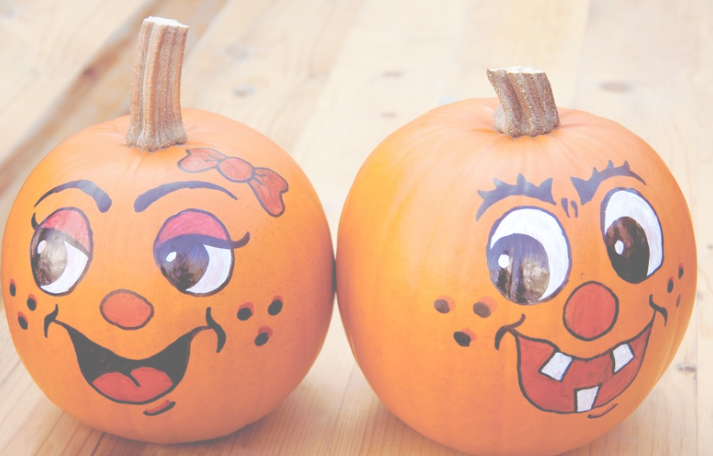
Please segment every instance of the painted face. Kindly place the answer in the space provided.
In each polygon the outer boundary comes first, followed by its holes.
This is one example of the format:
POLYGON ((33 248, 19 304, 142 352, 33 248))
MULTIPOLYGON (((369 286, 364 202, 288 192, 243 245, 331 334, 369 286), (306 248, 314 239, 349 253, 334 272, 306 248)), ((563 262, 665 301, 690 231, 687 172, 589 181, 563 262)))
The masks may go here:
POLYGON ((367 380, 387 409, 424 436, 461 451, 476 454, 560 454, 595 440, 629 416, 645 399, 672 360, 689 321, 695 296, 696 260, 692 228, 684 198, 669 170, 653 149, 619 124, 581 111, 558 109, 560 125, 548 134, 514 137, 492 128, 500 106, 499 99, 471 99, 438 107, 396 130, 377 147, 359 171, 345 203, 338 234, 337 261, 338 305, 350 345, 367 380))
POLYGON ((331 277, 331 243, 324 219, 316 222, 307 220, 316 208, 313 192, 299 174, 290 181, 275 169, 295 171, 290 160, 269 158, 270 168, 253 165, 259 155, 191 143, 160 152, 164 157, 123 148, 109 164, 73 142, 48 156, 28 180, 13 208, 3 246, 2 283, 12 335, 24 363, 42 389, 62 408, 92 426, 130 438, 162 442, 196 440, 227 434, 264 415, 295 387, 313 361, 327 329, 332 284, 317 284, 313 277, 331 277), (87 166, 66 171, 63 154, 75 153, 87 166), (292 191, 305 192, 306 198, 291 198, 292 191), (302 260, 316 252, 316 262, 302 260), (304 243, 291 251, 295 238, 304 243), (310 232, 325 238, 309 240, 310 232), (181 420, 191 424, 179 429, 181 420))
MULTIPOLYGON (((515 343, 516 357, 504 355, 503 362, 516 364, 520 393, 535 408, 549 413, 586 415, 590 419, 600 418, 617 407, 619 396, 629 388, 644 364, 650 340, 666 329, 670 312, 675 312, 681 301, 681 292, 677 288, 689 265, 677 262, 658 275, 666 256, 676 254, 665 249, 663 229, 656 210, 645 197, 647 184, 626 162, 617 167, 610 161, 604 170, 594 169, 590 177, 572 176, 565 196, 554 194, 552 177, 535 186, 520 173, 512 184, 495 179, 495 188, 478 191, 482 201, 476 216, 476 224, 494 206, 507 208, 490 227, 483 259, 496 295, 473 298, 472 310, 477 319, 489 319, 501 305, 523 310, 519 318, 499 326, 492 341, 481 341, 499 350, 509 336, 515 343), (585 262, 595 248, 590 242, 596 242, 608 255, 609 267, 587 275, 573 272, 573 264, 585 262), (507 206, 511 199, 534 201, 537 205, 507 206), (549 336, 542 336, 542 317, 545 313, 552 317, 545 327, 549 336), (540 327, 528 328, 531 315, 540 327), (577 230, 588 230, 587 236, 582 236, 577 230), (642 291, 631 294, 632 286, 642 291), (609 183, 616 177, 617 186, 609 183)), ((474 329, 466 328, 453 332, 454 346, 470 347, 476 336, 474 329)), ((442 294, 432 302, 436 313, 447 314, 455 307, 454 300, 442 294)))

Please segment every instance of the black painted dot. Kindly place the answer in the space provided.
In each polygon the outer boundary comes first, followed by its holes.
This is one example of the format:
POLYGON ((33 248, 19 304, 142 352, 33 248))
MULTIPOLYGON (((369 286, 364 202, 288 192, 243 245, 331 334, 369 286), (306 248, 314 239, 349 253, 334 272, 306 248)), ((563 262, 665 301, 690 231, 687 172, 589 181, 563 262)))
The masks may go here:
POLYGON ((670 293, 673 291, 674 285, 673 279, 670 278, 667 285, 667 292, 670 293))
POLYGON ((454 333, 454 338, 455 340, 458 344, 459 345, 463 347, 467 347, 470 345, 471 341, 471 337, 467 334, 463 332, 459 331, 458 331, 454 333))
POLYGON ((27 330, 28 328, 28 322, 24 315, 19 315, 18 318, 18 322, 20 326, 23 330, 27 330))
POLYGON ((36 310, 37 306, 37 303, 35 297, 32 295, 30 295, 27 300, 27 305, 28 309, 32 311, 36 310))
POLYGON ((17 288, 16 290, 16 285, 14 281, 11 281, 9 287, 9 291, 11 296, 14 297, 16 296, 17 288))
POLYGON ((679 266, 678 275, 679 279, 682 278, 683 274, 684 274, 684 270, 683 265, 681 265, 679 266))
POLYGON ((239 310, 237 314, 237 318, 242 321, 245 321, 249 319, 253 314, 252 310, 248 307, 244 307, 240 309, 239 310))
POLYGON ((440 313, 445 314, 449 312, 450 310, 450 306, 449 306, 447 301, 443 299, 438 299, 434 301, 434 306, 436 310, 440 313))
POLYGON ((483 318, 488 318, 491 314, 491 309, 485 303, 481 302, 478 302, 473 305, 473 310, 475 314, 483 318))
POLYGON ((283 303, 280 299, 276 299, 269 305, 268 309, 268 313, 272 316, 274 316, 280 313, 283 307, 283 303))
POLYGON ((261 346, 268 342, 269 337, 268 333, 263 332, 263 333, 258 334, 254 341, 256 346, 261 346))

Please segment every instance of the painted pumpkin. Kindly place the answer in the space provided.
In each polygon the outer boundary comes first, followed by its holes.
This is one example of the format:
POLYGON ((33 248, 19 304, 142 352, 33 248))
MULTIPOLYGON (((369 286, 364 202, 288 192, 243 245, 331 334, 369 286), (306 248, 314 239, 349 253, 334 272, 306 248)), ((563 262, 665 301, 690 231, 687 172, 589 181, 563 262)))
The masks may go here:
MULTIPOLYGON (((7 223, 2 252, 2 288, 11 335, 21 358, 36 383, 54 403, 77 419, 93 427, 128 438, 156 442, 186 442, 224 436, 258 419, 276 407, 303 379, 322 346, 331 315, 333 295, 333 252, 328 226, 316 193, 296 163, 271 140, 242 124, 206 111, 177 109, 166 94, 178 92, 184 27, 166 20, 150 19, 144 23, 137 60, 156 55, 159 62, 172 61, 171 76, 147 80, 143 101, 132 105, 132 115, 88 128, 60 144, 32 172, 17 197, 7 223), (144 121, 149 128, 137 135, 144 148, 127 146, 127 130, 140 127, 144 121), (178 143, 162 147, 158 143, 177 131, 178 143), (174 117, 151 123, 152 112, 169 113, 174 117), (168 103, 172 109, 151 109, 168 103)), ((134 91, 142 89, 135 73, 134 91)), ((167 69, 152 67, 155 75, 167 69)))
POLYGON ((369 157, 357 175, 341 216, 337 248, 337 292, 339 307, 354 355, 374 391, 389 410, 422 434, 457 450, 482 455, 556 455, 596 439, 625 418, 644 400, 671 362, 687 327, 694 300, 697 267, 691 221, 683 195, 661 158, 642 140, 615 122, 579 111, 556 108, 544 73, 521 69, 489 71, 501 100, 471 99, 436 108, 391 134, 369 157))

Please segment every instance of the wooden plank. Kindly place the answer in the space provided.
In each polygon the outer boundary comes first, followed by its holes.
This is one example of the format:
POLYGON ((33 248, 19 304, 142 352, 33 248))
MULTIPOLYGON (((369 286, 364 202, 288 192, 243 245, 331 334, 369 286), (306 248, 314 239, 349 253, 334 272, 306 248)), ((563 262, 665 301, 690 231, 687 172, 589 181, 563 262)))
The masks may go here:
POLYGON ((334 234, 348 188, 343 182, 352 182, 361 164, 380 141, 399 126, 442 103, 464 98, 495 96, 485 76, 485 69, 491 66, 522 63, 551 68, 554 81, 563 87, 562 98, 571 97, 577 58, 587 15, 588 1, 545 1, 523 2, 510 0, 502 2, 475 1, 469 2, 446 1, 432 10, 423 2, 365 3, 375 9, 369 15, 363 14, 333 71, 319 102, 313 121, 308 125, 295 150, 295 155, 304 166, 321 196, 334 234), (326 155, 310 151, 336 151, 326 155))
POLYGON ((349 186, 361 164, 378 143, 391 132, 407 121, 438 105, 447 70, 459 43, 465 23, 466 0, 448 0, 437 4, 396 0, 388 2, 364 1, 365 9, 360 15, 320 97, 313 116, 295 147, 294 156, 303 166, 321 197, 334 235, 336 235, 338 220, 349 186))
POLYGON ((290 153, 306 122, 311 116, 317 99, 361 2, 356 0, 348 0, 337 2, 313 0, 298 2, 290 0, 236 0, 228 3, 196 48, 186 59, 183 77, 182 106, 205 109, 222 114, 247 124, 266 135, 290 153))
POLYGON ((565 107, 572 105, 579 59, 582 49, 584 33, 588 18, 589 0, 559 1, 547 1, 541 0, 526 2, 507 0, 496 2, 479 0, 471 2, 468 11, 468 19, 463 31, 464 36, 451 65, 441 102, 445 103, 461 99, 494 97, 495 93, 484 75, 485 68, 517 66, 529 66, 546 71, 553 87, 558 105, 565 107))
MULTIPOLYGON (((699 256, 699 269, 696 320, 697 339, 695 343, 695 364, 685 366, 696 378, 696 414, 698 454, 703 455, 713 454, 713 387, 713 364, 710 357, 713 352, 713 214, 711 210, 710 197, 713 193, 713 150, 711 146, 713 142, 713 55, 710 51, 710 45, 713 41, 713 2, 699 2, 694 6, 689 23, 696 40, 685 44, 694 46, 692 53, 695 63, 686 85, 690 96, 695 100, 693 116, 686 118, 686 135, 692 135, 691 141, 693 149, 679 166, 689 170, 690 182, 683 181, 686 193, 694 218, 699 256)), ((676 96, 672 94, 672 101, 677 102, 676 96)))
POLYGON ((688 118, 687 133, 693 135, 693 153, 687 154, 685 168, 690 170, 691 182, 687 195, 694 218, 699 256, 699 269, 696 320, 692 323, 697 325, 697 339, 695 343, 696 363, 687 367, 696 378, 696 414, 698 454, 703 455, 713 454, 713 387, 713 364, 710 357, 713 352, 713 214, 711 210, 710 197, 713 193, 713 150, 711 146, 713 142, 713 55, 710 51, 710 45, 713 41, 713 2, 699 2, 690 23, 696 34, 694 57, 696 64, 691 73, 692 91, 694 96, 696 109, 692 118, 688 118))
POLYGON ((109 46, 127 32, 125 25, 152 4, 150 0, 109 0, 98 2, 76 0, 59 3, 52 0, 29 0, 9 4, 0 25, 0 51, 0 61, 7 63, 0 74, 0 87, 13 88, 0 92, 0 123, 3 127, 3 133, 0 137, 0 165, 9 158, 20 144, 28 139, 39 126, 45 121, 53 106, 81 74, 100 49, 109 46))

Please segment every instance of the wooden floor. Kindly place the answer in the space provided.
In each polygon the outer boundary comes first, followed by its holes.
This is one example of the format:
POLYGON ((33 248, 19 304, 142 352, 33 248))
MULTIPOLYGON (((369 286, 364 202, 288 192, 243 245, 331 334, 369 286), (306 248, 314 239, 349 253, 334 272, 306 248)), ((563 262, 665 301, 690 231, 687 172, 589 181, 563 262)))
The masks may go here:
MULTIPOLYGON (((313 182, 323 202, 334 236, 345 196, 360 165, 377 143, 397 127, 437 105, 461 99, 494 95, 485 77, 485 67, 523 64, 547 70, 559 105, 586 110, 619 121, 649 142, 666 161, 679 182, 691 208, 696 230, 699 260, 698 298, 688 333, 671 367, 643 405, 611 433, 570 455, 713 455, 713 220, 711 202, 713 180, 713 2, 705 0, 289 0, 0 0, 0 228, 25 177, 43 155, 74 131, 127 112, 129 76, 133 47, 141 20, 148 15, 172 17, 190 26, 183 77, 183 105, 216 111, 247 124, 271 137, 296 159, 313 182)), ((293 394, 269 416, 226 438, 206 443, 165 447, 137 443, 94 431, 62 413, 38 390, 16 356, 4 315, 0 317, 0 455, 18 456, 29 454, 203 455, 451 455, 457 453, 420 436, 390 414, 375 397, 353 359, 336 312, 324 348, 308 376, 293 394)))

